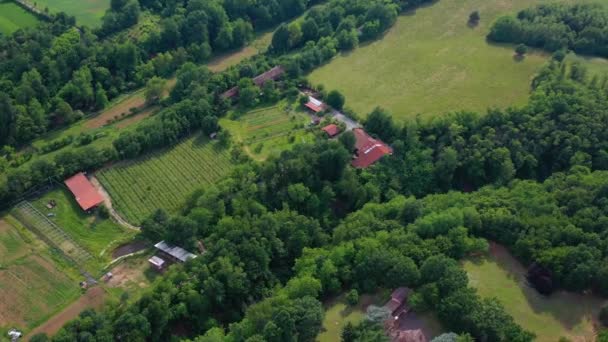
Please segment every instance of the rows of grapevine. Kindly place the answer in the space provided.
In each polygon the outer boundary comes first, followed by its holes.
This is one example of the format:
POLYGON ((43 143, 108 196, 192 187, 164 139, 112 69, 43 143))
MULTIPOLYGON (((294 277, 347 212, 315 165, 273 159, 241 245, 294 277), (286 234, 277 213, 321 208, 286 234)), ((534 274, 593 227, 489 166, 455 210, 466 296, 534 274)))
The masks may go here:
POLYGON ((115 208, 130 222, 138 224, 155 210, 160 207, 172 213, 179 209, 188 195, 195 189, 205 185, 213 183, 226 176, 232 168, 228 151, 224 149, 218 149, 216 144, 205 141, 201 142, 196 138, 191 138, 171 149, 133 162, 116 165, 99 173, 98 178, 112 197, 115 208))

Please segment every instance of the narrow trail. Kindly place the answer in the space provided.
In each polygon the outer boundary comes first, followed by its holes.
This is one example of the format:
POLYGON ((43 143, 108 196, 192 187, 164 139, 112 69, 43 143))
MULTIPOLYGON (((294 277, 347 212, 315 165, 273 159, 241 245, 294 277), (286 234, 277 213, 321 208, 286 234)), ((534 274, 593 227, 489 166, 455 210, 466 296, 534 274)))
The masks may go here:
POLYGON ((122 226, 128 229, 140 231, 140 227, 135 226, 126 221, 113 207, 111 197, 103 187, 99 181, 95 176, 90 176, 90 180, 93 185, 103 197, 105 206, 107 207, 110 214, 114 219, 117 222, 122 226))

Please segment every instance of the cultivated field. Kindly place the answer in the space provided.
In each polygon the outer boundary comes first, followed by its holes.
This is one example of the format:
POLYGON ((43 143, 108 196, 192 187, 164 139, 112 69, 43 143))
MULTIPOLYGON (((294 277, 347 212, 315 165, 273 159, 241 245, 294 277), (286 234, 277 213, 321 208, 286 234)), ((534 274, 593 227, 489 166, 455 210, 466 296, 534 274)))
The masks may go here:
POLYGON ((93 27, 101 26, 101 19, 105 12, 110 6, 110 0, 82 0, 78 1, 68 0, 27 0, 25 1, 43 11, 47 7, 50 13, 64 12, 70 15, 75 16, 78 24, 93 27))
POLYGON ((362 115, 366 115, 377 105, 390 110, 395 117, 401 119, 410 119, 419 114, 424 118, 457 110, 485 111, 488 107, 504 107, 524 104, 528 97, 531 79, 536 72, 548 59, 548 55, 538 52, 530 53, 521 61, 515 61, 513 47, 489 44, 485 38, 491 24, 498 16, 515 12, 547 0, 521 0, 499 1, 473 0, 447 1, 443 0, 399 17, 397 23, 383 38, 336 58, 330 63, 316 70, 309 77, 316 84, 323 83, 327 89, 338 89, 346 95, 348 105, 362 115), (467 23, 469 14, 474 10, 479 10, 482 19, 477 27, 470 27, 467 23))
POLYGON ((125 219, 134 224, 138 224, 159 207, 172 212, 178 210, 188 195, 198 187, 213 183, 225 177, 232 168, 228 149, 219 148, 215 142, 210 142, 204 137, 198 135, 184 141, 171 149, 155 153, 143 158, 130 162, 121 163, 98 173, 97 177, 112 198, 114 207, 125 219))
POLYGON ((22 28, 34 26, 38 23, 38 19, 33 15, 10 0, 0 0, 0 33, 5 34, 10 34, 19 29, 22 28))
POLYGON ((51 250, 23 227, 19 225, 17 221, 9 216, 0 220, 0 332, 15 327, 27 331, 40 324, 80 295, 80 291, 74 273, 59 256, 52 254, 51 250))
POLYGON ((594 319, 597 315, 604 301, 599 298, 589 295, 583 295, 565 292, 558 292, 549 297, 541 296, 532 288, 527 285, 525 278, 526 269, 514 259, 504 247, 494 245, 491 249, 491 254, 487 259, 468 261, 464 263, 464 267, 468 274, 471 285, 475 287, 482 296, 499 298, 507 310, 521 326, 536 334, 538 341, 554 342, 563 336, 575 341, 593 341, 594 332, 594 319))
POLYGON ((265 159, 272 154, 277 154, 287 149, 296 142, 312 141, 313 136, 305 130, 305 126, 311 119, 301 111, 292 109, 284 102, 280 102, 279 105, 257 109, 244 113, 233 112, 228 116, 232 119, 225 118, 220 120, 220 124, 231 132, 236 141, 243 144, 246 151, 251 157, 257 160, 261 160, 265 159))

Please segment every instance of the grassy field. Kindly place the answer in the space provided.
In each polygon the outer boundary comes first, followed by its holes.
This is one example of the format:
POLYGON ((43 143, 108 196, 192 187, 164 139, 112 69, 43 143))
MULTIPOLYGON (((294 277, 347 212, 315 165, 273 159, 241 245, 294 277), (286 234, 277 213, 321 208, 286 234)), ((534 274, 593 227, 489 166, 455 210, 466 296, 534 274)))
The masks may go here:
POLYGON ((306 131, 304 127, 311 119, 302 111, 298 109, 292 109, 286 102, 280 102, 278 105, 256 109, 245 113, 233 112, 229 114, 228 118, 224 118, 220 120, 221 126, 229 130, 237 142, 242 143, 246 152, 253 158, 257 160, 263 160, 272 154, 277 154, 287 149, 295 143, 310 141, 314 138, 312 134, 306 131))
POLYGON ((327 302, 325 305, 325 316, 321 331, 317 337, 317 342, 329 342, 340 341, 341 332, 345 325, 350 322, 355 326, 365 318, 365 311, 368 305, 372 304, 381 305, 379 298, 368 296, 361 296, 360 303, 356 306, 352 307, 348 306, 343 295, 327 302))
POLYGON ((598 313, 604 301, 599 298, 589 295, 583 295, 564 292, 558 292, 549 297, 541 296, 525 282, 525 269, 503 248, 499 246, 493 246, 491 255, 486 259, 465 262, 464 267, 469 276, 470 282, 478 291, 480 295, 487 297, 497 297, 503 304, 507 310, 521 326, 537 335, 537 341, 555 342, 562 336, 567 337, 574 341, 593 341, 594 332, 594 319, 598 313))
POLYGON ((179 209, 185 199, 195 188, 210 184, 223 178, 229 173, 232 167, 228 150, 221 148, 201 135, 197 135, 184 141, 171 149, 151 154, 135 161, 122 163, 98 172, 97 176, 112 198, 114 207, 131 223, 138 224, 156 209, 161 208, 174 212, 179 209))
POLYGON ((27 0, 28 3, 35 4, 37 8, 44 11, 47 7, 50 13, 64 12, 70 15, 75 16, 78 24, 93 27, 97 27, 101 25, 101 19, 105 12, 110 6, 110 0, 82 0, 78 1, 68 0, 27 0))
POLYGON ((428 117, 456 110, 467 110, 484 111, 489 107, 504 107, 524 104, 528 97, 531 79, 536 72, 547 60, 548 56, 540 52, 532 52, 519 62, 514 57, 513 47, 489 44, 485 38, 491 24, 498 16, 516 12, 524 8, 554 0, 514 0, 506 1, 461 0, 457 1, 440 1, 399 17, 395 26, 382 38, 336 58, 331 62, 313 72, 309 78, 316 84, 322 83, 329 89, 338 89, 346 95, 347 105, 362 115, 366 115, 376 106, 381 106, 389 110, 398 119, 410 119, 417 116, 428 117), (480 11, 481 20, 478 26, 470 28, 467 23, 469 14, 474 10, 480 11))
POLYGON ((134 233, 123 228, 110 219, 102 219, 94 214, 88 214, 81 210, 71 194, 66 190, 62 189, 58 189, 47 193, 32 203, 38 210, 44 214, 52 213, 56 216, 49 218, 66 232, 75 241, 82 246, 95 257, 105 262, 110 260, 113 247, 132 238, 134 233), (49 210, 46 206, 50 200, 54 200, 57 204, 55 208, 49 210))
POLYGON ((38 19, 33 15, 10 0, 0 0, 0 33, 6 34, 10 34, 19 29, 22 28, 34 26, 38 23, 38 19))
POLYGON ((41 323, 76 299, 80 294, 76 273, 61 259, 50 251, 47 246, 21 226, 14 218, 8 216, 0 219, 0 331, 5 337, 5 331, 14 327, 27 331, 41 323))

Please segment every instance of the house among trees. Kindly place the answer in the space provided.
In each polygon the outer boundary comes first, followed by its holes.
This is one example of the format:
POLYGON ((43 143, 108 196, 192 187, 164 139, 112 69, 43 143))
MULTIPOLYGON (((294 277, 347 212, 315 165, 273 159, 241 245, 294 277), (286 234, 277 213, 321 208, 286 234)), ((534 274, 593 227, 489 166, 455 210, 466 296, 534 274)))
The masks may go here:
POLYGON ((71 191, 80 207, 85 211, 89 211, 90 209, 94 208, 103 203, 103 198, 84 174, 81 172, 69 178, 64 182, 70 191, 71 191))
MULTIPOLYGON (((267 81, 275 81, 279 79, 285 72, 284 68, 281 66, 276 66, 271 69, 257 76, 253 79, 254 84, 259 87, 263 86, 267 81)), ((239 92, 238 85, 232 88, 221 94, 221 97, 225 99, 231 99, 237 96, 239 92)))
POLYGON ((355 154, 352 165, 357 168, 367 168, 379 160, 386 155, 391 155, 393 151, 391 147, 390 147, 379 139, 375 139, 370 136, 361 128, 355 128, 353 131, 356 139, 355 148, 355 154))
POLYGON ((340 133, 340 128, 335 124, 330 124, 326 126, 321 129, 326 133, 329 138, 332 138, 336 136, 340 133))
POLYGON ((310 110, 315 114, 324 111, 327 107, 323 102, 311 96, 309 96, 309 101, 303 105, 306 107, 310 110))
POLYGON ((391 295, 391 300, 384 305, 391 313, 391 315, 395 320, 399 318, 401 314, 407 313, 407 302, 409 295, 411 292, 410 288, 402 287, 395 289, 391 295))
POLYGON ((172 246, 168 244, 164 241, 162 241, 153 246, 157 249, 169 260, 176 262, 185 262, 188 260, 196 258, 197 256, 180 247, 176 246, 172 246))
POLYGON ((394 290, 389 301, 384 306, 391 314, 391 318, 385 322, 385 326, 387 333, 390 337, 392 342, 427 342, 427 339, 424 333, 421 329, 412 327, 411 325, 407 323, 407 316, 409 312, 407 305, 408 298, 411 292, 410 288, 401 287, 394 290))

